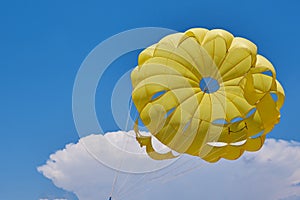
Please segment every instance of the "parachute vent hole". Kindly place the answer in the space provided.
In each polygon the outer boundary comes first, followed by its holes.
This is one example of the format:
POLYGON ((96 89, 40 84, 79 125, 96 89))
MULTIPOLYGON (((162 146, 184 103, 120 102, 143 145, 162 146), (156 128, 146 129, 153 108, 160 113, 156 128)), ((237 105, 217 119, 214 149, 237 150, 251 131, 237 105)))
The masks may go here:
POLYGON ((247 114, 246 117, 247 118, 251 116, 256 112, 256 108, 251 109, 247 114))
POLYGON ((212 122, 212 123, 216 125, 225 125, 229 123, 224 119, 217 119, 212 122))
POLYGON ((175 111, 175 107, 171 109, 166 113, 165 118, 167 118, 175 111))
POLYGON ((162 96, 162 95, 166 93, 165 89, 164 91, 160 91, 154 94, 151 98, 151 100, 153 100, 157 99, 162 96))
POLYGON ((199 85, 200 89, 205 93, 213 93, 219 90, 220 86, 218 81, 215 79, 211 77, 204 77, 206 78, 202 78, 199 85))
POLYGON ((265 71, 261 73, 268 76, 273 76, 272 72, 268 70, 269 71, 265 71))
POLYGON ((273 93, 271 93, 271 96, 275 102, 279 99, 278 98, 277 94, 273 93))

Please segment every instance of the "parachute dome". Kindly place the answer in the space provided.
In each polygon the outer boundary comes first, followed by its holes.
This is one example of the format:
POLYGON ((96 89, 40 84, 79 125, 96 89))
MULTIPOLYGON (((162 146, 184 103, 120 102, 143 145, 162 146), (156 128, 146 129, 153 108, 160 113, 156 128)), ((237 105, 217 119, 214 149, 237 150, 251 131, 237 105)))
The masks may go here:
POLYGON ((135 128, 137 139, 141 146, 146 146, 147 153, 154 159, 160 160, 176 157, 170 152, 164 154, 156 152, 152 145, 151 140, 154 136, 161 142, 176 152, 200 157, 209 162, 215 162, 222 158, 234 160, 240 157, 244 151, 257 151, 262 147, 266 136, 280 120, 280 109, 283 104, 285 95, 282 86, 276 79, 276 72, 271 63, 264 57, 257 54, 257 47, 250 40, 234 36, 230 33, 222 29, 209 30, 201 28, 194 28, 182 33, 177 33, 166 36, 157 43, 149 47, 139 54, 138 65, 131 73, 131 78, 133 87, 132 98, 139 113, 135 128), (150 132, 152 136, 142 136, 138 130, 138 123, 140 119, 150 132))

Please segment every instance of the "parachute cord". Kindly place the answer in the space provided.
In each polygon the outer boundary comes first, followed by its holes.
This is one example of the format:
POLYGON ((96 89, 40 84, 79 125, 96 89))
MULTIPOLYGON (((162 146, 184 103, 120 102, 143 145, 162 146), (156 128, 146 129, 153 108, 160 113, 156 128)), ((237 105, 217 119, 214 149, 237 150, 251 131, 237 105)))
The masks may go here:
POLYGON ((151 184, 153 182, 159 181, 161 180, 163 184, 168 182, 174 179, 190 172, 200 167, 198 162, 193 162, 192 164, 188 164, 190 163, 189 161, 195 158, 189 158, 188 160, 178 165, 175 164, 175 166, 170 166, 171 169, 170 169, 166 172, 163 173, 155 172, 143 174, 143 176, 136 181, 135 182, 127 191, 121 190, 120 191, 120 197, 124 198, 134 191, 137 191, 143 187, 147 186, 144 184, 140 184, 141 182, 147 178, 147 184, 151 184), (187 169, 177 173, 173 173, 175 172, 182 167, 187 169), (194 166, 192 165, 196 164, 198 165, 194 166))
MULTIPOLYGON (((184 175, 200 167, 199 165, 190 168, 179 173, 172 175, 172 177, 168 178, 167 177, 175 170, 173 169, 169 172, 163 174, 159 174, 156 176, 147 180, 147 183, 150 184, 153 182, 159 181, 161 180, 162 182, 160 183, 164 184, 179 177, 184 175)), ((137 191, 141 189, 141 188, 146 186, 147 185, 136 184, 140 182, 145 178, 145 177, 151 176, 147 174, 148 175, 144 174, 142 178, 137 181, 135 185, 130 188, 130 190, 125 191, 121 193, 120 192, 120 197, 125 198, 123 197, 130 196, 128 195, 134 191, 137 191)), ((149 191, 150 189, 150 187, 145 188, 149 191)), ((144 194, 145 190, 144 190, 140 192, 143 192, 144 194)), ((182 165, 184 165, 183 163, 182 165)))
MULTIPOLYGON (((119 176, 121 172, 120 168, 122 167, 124 160, 125 159, 121 159, 120 164, 118 168, 117 170, 116 168, 116 170, 113 183, 112 186, 112 188, 110 196, 112 197, 114 195, 115 189, 119 176)), ((125 148, 128 144, 129 140, 129 138, 127 138, 127 140, 124 145, 123 147, 125 148)))
MULTIPOLYGON (((136 181, 135 182, 128 190, 121 193, 120 196, 124 197, 123 198, 127 196, 134 191, 137 191, 141 189, 142 188, 148 186, 145 184, 150 184, 152 182, 160 180, 164 178, 164 177, 158 174, 158 175, 152 178, 148 177, 154 174, 155 173, 157 172, 153 172, 151 173, 147 173, 143 174, 141 178, 140 178, 136 181), (147 183, 141 183, 145 180, 147 180, 147 183)), ((144 192, 144 191, 145 190, 141 191, 144 192)))
POLYGON ((163 183, 165 183, 175 179, 184 175, 195 170, 196 169, 200 168, 201 166, 199 165, 195 165, 197 166, 191 166, 191 168, 189 168, 181 172, 175 174, 171 177, 168 179, 163 181, 163 183))
POLYGON ((112 197, 115 190, 115 186, 118 178, 118 172, 120 171, 116 171, 115 174, 112 186, 112 191, 111 189, 110 197, 112 197))
POLYGON ((122 185, 120 185, 119 189, 115 192, 120 195, 122 193, 123 187, 124 189, 126 184, 129 180, 130 173, 129 175, 129 172, 126 176, 125 180, 123 181, 122 185))
MULTIPOLYGON (((125 197, 123 196, 127 196, 134 191, 136 191, 145 185, 146 184, 140 184, 145 180, 146 180, 147 177, 150 176, 151 173, 147 173, 147 172, 143 174, 142 173, 141 177, 140 177, 136 180, 135 181, 128 189, 127 187, 127 191, 125 191, 125 187, 121 187, 119 191, 120 196, 125 197)), ((137 110, 134 117, 136 118, 138 117, 138 113, 137 110)), ((128 173, 126 180, 128 180, 129 176, 129 175, 128 173)), ((122 186, 124 186, 126 184, 125 180, 122 186)), ((133 102, 131 100, 131 106, 133 102)), ((149 183, 149 180, 147 180, 147 183, 149 183)), ((158 164, 159 163, 155 164, 158 165, 158 164)), ((136 176, 138 176, 137 174, 136 176)))
POLYGON ((145 174, 144 173, 142 177, 141 177, 133 183, 131 187, 127 188, 127 191, 124 190, 125 187, 120 190, 119 193, 121 197, 123 197, 127 195, 129 195, 129 191, 131 194, 134 190, 135 191, 141 187, 143 187, 138 183, 140 183, 144 180, 147 175, 145 174), (137 186, 138 185, 140 186, 137 186))
MULTIPOLYGON (((130 194, 128 193, 132 193, 132 192, 137 190, 140 189, 140 188, 145 186, 145 184, 140 184, 145 180, 147 180, 148 185, 151 181, 158 179, 157 180, 164 178, 162 176, 158 174, 157 176, 151 179, 147 178, 152 174, 156 173, 158 172, 146 172, 142 174, 139 174, 142 176, 136 180, 135 181, 130 188, 128 188, 127 192, 126 190, 125 192, 123 187, 121 191, 120 189, 120 194, 122 194, 122 196, 126 196, 130 194)), ((158 165, 157 163, 156 165, 158 165)))
MULTIPOLYGON (((124 188, 120 189, 118 192, 119 195, 123 197, 128 195, 134 191, 138 190, 144 186, 146 184, 140 184, 141 182, 147 178, 147 183, 148 184, 152 182, 160 180, 164 181, 168 176, 169 175, 170 175, 176 170, 182 166, 184 166, 188 164, 188 163, 184 162, 186 163, 182 163, 177 166, 175 164, 175 168, 170 166, 171 168, 171 170, 163 173, 156 173, 158 174, 154 177, 151 177, 151 175, 155 175, 154 172, 150 173, 146 173, 143 175, 138 179, 135 182, 127 191, 124 191, 124 188), (150 177, 148 178, 146 177, 150 177)), ((122 185, 123 186, 125 185, 125 181, 122 185)), ((127 174, 127 180, 128 178, 129 174, 128 176, 127 174)), ((181 173, 184 174, 184 173, 185 172, 181 173)), ((186 171, 188 171, 187 169, 186 171)), ((158 163, 157 164, 158 166, 158 163)))
MULTIPOLYGON (((117 191, 116 190, 116 185, 118 181, 120 174, 120 170, 116 171, 116 174, 113 183, 111 195, 111 197, 116 191, 117 192, 119 198, 128 196, 128 195, 134 191, 136 191, 150 183, 161 180, 163 183, 167 182, 171 179, 172 180, 177 177, 181 176, 199 167, 199 166, 194 167, 190 166, 189 165, 188 161, 181 163, 177 166, 170 166, 171 168, 169 171, 161 173, 146 173, 142 175, 138 179, 134 181, 134 184, 125 190, 126 183, 130 180, 129 179, 130 174, 126 174, 126 177, 117 191), (185 170, 181 172, 177 173, 173 173, 175 172, 179 169, 183 168, 181 167, 185 168, 185 170), (147 180, 147 183, 143 183, 144 180, 147 180), (171 174, 172 177, 168 178, 171 174)), ((126 123, 126 129, 127 131, 129 121, 130 113, 132 106, 133 101, 130 98, 130 107, 126 123)), ((123 163, 123 159, 121 160, 119 170, 123 163)), ((128 138, 126 144, 127 145, 129 141, 129 139, 128 138)), ((138 115, 136 111, 135 116, 138 115)), ((187 160, 191 160, 193 158, 191 158, 187 160)))
MULTIPOLYGON (((110 197, 112 197, 115 191, 115 188, 121 171, 120 170, 120 169, 122 166, 124 159, 121 159, 120 164, 118 168, 115 173, 114 178, 112 185, 111 194, 110 192, 110 197)), ((130 102, 129 111, 127 115, 126 125, 125 126, 125 131, 127 131, 129 122, 130 114, 132 107, 132 103, 133 103, 131 98, 130 97, 130 102)), ((128 145, 129 139, 128 137, 127 140, 124 145, 123 148, 124 149, 128 145)), ((122 184, 125 185, 126 181, 122 184)))

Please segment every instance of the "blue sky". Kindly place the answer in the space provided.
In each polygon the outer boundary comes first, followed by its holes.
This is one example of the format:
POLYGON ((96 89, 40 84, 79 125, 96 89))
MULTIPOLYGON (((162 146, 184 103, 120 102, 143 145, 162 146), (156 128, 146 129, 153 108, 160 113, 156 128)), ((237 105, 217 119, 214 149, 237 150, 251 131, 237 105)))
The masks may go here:
MULTIPOLYGON (((1 137, 0 154, 1 158, 0 173, 0 199, 37 199, 44 196, 76 198, 73 195, 57 188, 50 181, 37 172, 36 167, 46 162, 50 154, 72 142, 77 142, 79 137, 76 132, 72 116, 72 89, 76 74, 82 62, 89 52, 99 43, 109 37, 120 32, 131 28, 152 26, 170 28, 181 32, 192 27, 223 28, 238 36, 246 37, 258 45, 258 52, 268 58, 274 65, 286 92, 286 100, 282 112, 282 118, 281 122, 268 137, 300 141, 300 137, 297 117, 300 112, 299 102, 300 98, 298 83, 300 71, 299 64, 299 52, 300 40, 299 35, 300 25, 299 2, 295 0, 287 1, 247 1, 244 5, 239 1, 185 1, 178 3, 174 1, 108 1, 104 2, 96 1, 31 1, 12 1, 0 3, 0 80, 1 102, 0 129, 1 137)), ((131 67, 135 66, 137 53, 133 52, 113 64, 112 70, 106 72, 104 79, 108 79, 107 88, 107 95, 114 80, 124 72, 117 67, 128 63, 131 67)), ((99 120, 104 120, 106 131, 117 129, 108 116, 99 120)))

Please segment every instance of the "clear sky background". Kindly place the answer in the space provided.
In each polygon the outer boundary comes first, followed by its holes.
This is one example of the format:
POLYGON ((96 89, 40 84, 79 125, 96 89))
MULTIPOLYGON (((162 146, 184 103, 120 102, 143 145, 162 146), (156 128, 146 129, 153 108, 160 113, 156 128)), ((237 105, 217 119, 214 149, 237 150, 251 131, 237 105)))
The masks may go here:
MULTIPOLYGON (((52 197, 63 196, 72 199, 73 195, 55 187, 52 182, 44 177, 35 168, 45 163, 51 153, 63 148, 68 143, 76 143, 79 138, 76 132, 72 116, 72 90, 75 77, 80 65, 89 52, 100 42, 113 35, 131 28, 152 26, 170 28, 181 32, 191 27, 220 28, 226 29, 236 36, 246 37, 258 45, 258 52, 268 58, 276 68, 279 79, 285 89, 286 95, 285 105, 282 109, 282 120, 269 135, 271 138, 300 141, 299 127, 300 99, 299 79, 300 75, 299 59, 300 33, 300 2, 295 0, 283 1, 203 1, 199 0, 183 1, 81 1, 56 0, 46 1, 15 1, 0 2, 0 89, 1 93, 0 102, 0 132, 1 136, 0 155, 1 159, 0 172, 0 199, 37 199, 44 196, 52 197)), ((118 67, 124 65, 132 67, 136 64, 136 57, 138 52, 134 52, 114 63, 110 71, 107 71, 102 81, 107 81, 106 91, 109 98, 113 83, 127 69, 118 67)), ((100 114, 99 118, 105 126, 105 131, 112 131, 117 129, 108 112, 106 117, 100 114)))

